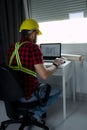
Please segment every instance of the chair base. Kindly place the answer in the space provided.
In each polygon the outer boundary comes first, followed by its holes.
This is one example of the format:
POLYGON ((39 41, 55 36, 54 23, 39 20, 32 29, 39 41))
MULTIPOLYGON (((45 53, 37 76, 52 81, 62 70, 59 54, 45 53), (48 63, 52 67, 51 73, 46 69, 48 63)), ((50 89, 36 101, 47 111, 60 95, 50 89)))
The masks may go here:
POLYGON ((21 124, 18 130, 23 130, 26 126, 30 126, 30 125, 39 127, 45 130, 49 130, 49 129, 45 124, 45 123, 38 122, 37 120, 33 120, 30 118, 26 119, 22 118, 15 120, 9 120, 1 122, 1 126, 0 130, 5 130, 8 126, 8 125, 12 124, 19 123, 21 124))

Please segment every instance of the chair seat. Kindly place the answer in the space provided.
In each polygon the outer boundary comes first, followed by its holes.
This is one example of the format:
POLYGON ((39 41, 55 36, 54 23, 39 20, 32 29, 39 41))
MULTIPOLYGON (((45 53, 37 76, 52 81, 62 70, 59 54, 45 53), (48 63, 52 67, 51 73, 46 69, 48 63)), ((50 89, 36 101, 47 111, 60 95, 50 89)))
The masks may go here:
POLYGON ((27 126, 34 125, 44 129, 45 130, 49 130, 49 128, 44 124, 46 123, 39 122, 33 118, 32 119, 33 113, 29 112, 29 109, 31 109, 39 105, 39 101, 35 101, 26 103, 23 103, 17 100, 22 97, 23 97, 23 90, 19 82, 18 81, 17 79, 16 81, 15 75, 14 75, 12 70, 5 66, 0 66, 0 100, 4 101, 5 105, 6 111, 7 116, 11 119, 10 120, 2 121, 1 124, 1 128, 0 130, 6 130, 7 126, 11 124, 18 123, 22 124, 21 125, 18 129, 18 130, 22 130, 27 126))

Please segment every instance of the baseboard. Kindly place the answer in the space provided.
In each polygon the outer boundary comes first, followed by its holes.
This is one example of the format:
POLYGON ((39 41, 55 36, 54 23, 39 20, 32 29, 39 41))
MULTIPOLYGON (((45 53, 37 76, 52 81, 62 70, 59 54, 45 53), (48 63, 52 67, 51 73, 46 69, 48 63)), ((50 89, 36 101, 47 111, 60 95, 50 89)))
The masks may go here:
POLYGON ((83 101, 87 101, 87 94, 80 93, 76 93, 76 100, 83 101))

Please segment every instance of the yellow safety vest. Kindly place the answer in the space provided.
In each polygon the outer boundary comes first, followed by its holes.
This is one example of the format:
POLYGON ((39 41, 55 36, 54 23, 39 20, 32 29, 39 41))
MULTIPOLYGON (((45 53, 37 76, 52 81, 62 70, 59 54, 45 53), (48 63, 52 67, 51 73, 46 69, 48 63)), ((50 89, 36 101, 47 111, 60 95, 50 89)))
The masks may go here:
POLYGON ((20 45, 20 42, 18 42, 15 44, 15 48, 10 58, 9 65, 9 67, 13 69, 14 70, 21 71, 25 73, 29 74, 35 77, 37 77, 37 73, 33 71, 23 67, 21 63, 20 57, 18 51, 21 46, 28 41, 24 41, 26 42, 22 42, 20 45), (13 66, 11 65, 13 60, 14 56, 16 57, 17 65, 18 66, 13 66))

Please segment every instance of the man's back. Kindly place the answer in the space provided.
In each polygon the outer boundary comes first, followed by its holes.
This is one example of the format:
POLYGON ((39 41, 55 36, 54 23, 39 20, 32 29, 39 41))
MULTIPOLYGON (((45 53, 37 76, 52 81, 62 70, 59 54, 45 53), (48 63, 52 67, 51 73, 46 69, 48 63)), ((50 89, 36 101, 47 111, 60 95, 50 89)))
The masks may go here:
MULTIPOLYGON (((38 58, 41 56, 38 46, 36 44, 28 42, 24 43, 19 49, 18 52, 22 66, 30 70, 35 71, 34 64, 41 63, 42 63, 41 58, 38 58)), ((25 96, 26 98, 30 97, 31 94, 35 91, 36 91, 38 84, 38 80, 37 78, 33 76, 20 71, 17 71, 17 75, 19 76, 24 87, 25 96)), ((14 44, 9 48, 8 57, 8 61, 10 61, 10 58, 14 50, 15 46, 15 44, 14 44)), ((13 59, 12 64, 12 66, 17 66, 17 64, 16 55, 13 59)))

